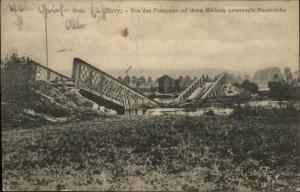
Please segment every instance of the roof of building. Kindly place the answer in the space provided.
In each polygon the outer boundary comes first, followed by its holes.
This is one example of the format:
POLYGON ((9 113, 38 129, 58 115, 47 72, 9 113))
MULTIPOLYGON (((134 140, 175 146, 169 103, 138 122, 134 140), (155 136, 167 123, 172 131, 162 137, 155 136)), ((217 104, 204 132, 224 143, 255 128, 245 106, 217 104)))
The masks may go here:
POLYGON ((179 78, 179 76, 175 74, 166 74, 158 78, 159 79, 167 77, 172 79, 175 80, 179 78))

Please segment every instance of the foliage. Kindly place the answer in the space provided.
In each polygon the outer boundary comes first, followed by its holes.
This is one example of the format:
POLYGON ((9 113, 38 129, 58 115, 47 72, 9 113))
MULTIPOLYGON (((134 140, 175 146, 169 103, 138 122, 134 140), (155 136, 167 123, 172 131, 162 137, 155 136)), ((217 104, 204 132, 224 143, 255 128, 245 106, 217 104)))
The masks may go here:
POLYGON ((266 115, 246 115, 242 118, 209 116, 201 117, 172 116, 150 117, 141 116, 131 117, 112 117, 108 119, 99 119, 56 127, 52 126, 47 126, 25 130, 3 130, 3 152, 2 156, 4 189, 10 190, 130 190, 207 191, 294 191, 299 184, 300 141, 299 116, 278 111, 273 115, 279 115, 287 121, 274 121, 274 116, 266 115))
POLYGON ((272 81, 268 83, 268 87, 270 88, 269 97, 273 99, 280 100, 295 100, 300 98, 300 92, 299 87, 296 87, 290 84, 285 83, 287 82, 277 81, 272 81))
POLYGON ((251 82, 247 79, 243 81, 240 86, 242 88, 245 90, 249 91, 250 93, 254 94, 258 93, 258 85, 256 83, 252 82, 251 82))
POLYGON ((11 52, 10 54, 6 56, 2 61, 1 59, 1 99, 5 99, 9 97, 14 97, 26 93, 27 89, 26 85, 31 78, 32 74, 32 71, 30 63, 30 58, 26 56, 21 56, 19 55, 15 52, 11 52))
POLYGON ((183 84, 183 87, 188 87, 190 85, 191 81, 190 75, 189 77, 188 75, 186 76, 182 79, 183 83, 182 81, 183 84))
POLYGON ((118 76, 117 80, 120 82, 123 82, 123 80, 121 76, 118 76))
POLYGON ((293 76, 291 71, 289 67, 286 67, 284 70, 284 74, 285 82, 287 82, 289 85, 293 80, 293 76))
POLYGON ((147 83, 151 84, 152 82, 153 84, 153 80, 151 76, 149 76, 147 80, 147 83))
POLYGON ((249 117, 249 116, 254 117, 261 117, 259 116, 267 117, 274 120, 272 121, 274 122, 285 122, 287 123, 293 120, 298 120, 294 118, 296 117, 300 117, 300 111, 291 106, 286 108, 273 108, 271 109, 262 107, 254 108, 247 106, 243 107, 236 107, 234 111, 232 116, 236 119, 240 119, 239 120, 249 117))
POLYGON ((8 69, 15 70, 22 69, 26 68, 26 66, 30 60, 31 59, 27 56, 22 56, 18 55, 18 53, 14 51, 11 52, 11 53, 6 56, 2 61, 1 59, 1 70, 10 70, 8 69))
POLYGON ((123 80, 124 83, 128 85, 132 82, 131 81, 130 76, 126 75, 123 80))
POLYGON ((136 76, 132 76, 131 79, 131 83, 133 84, 137 84, 138 82, 138 77, 136 76))
POLYGON ((145 84, 146 82, 146 80, 144 76, 140 76, 142 77, 139 77, 138 82, 140 84, 145 84))

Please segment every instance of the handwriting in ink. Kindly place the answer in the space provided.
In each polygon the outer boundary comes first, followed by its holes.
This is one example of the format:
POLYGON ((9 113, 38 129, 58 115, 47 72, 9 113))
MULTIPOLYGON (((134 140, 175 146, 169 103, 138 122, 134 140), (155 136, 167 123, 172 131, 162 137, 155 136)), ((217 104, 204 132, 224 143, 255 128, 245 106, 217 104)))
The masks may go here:
POLYGON ((77 29, 81 29, 85 28, 86 24, 84 24, 80 22, 78 17, 75 19, 76 18, 66 19, 65 24, 66 29, 69 30, 77 29))
POLYGON ((48 7, 44 4, 43 4, 39 6, 39 12, 44 15, 45 20, 47 18, 49 14, 60 14, 63 18, 64 16, 64 12, 70 11, 68 9, 64 9, 63 5, 61 4, 58 6, 52 5, 52 7, 50 8, 48 7))
POLYGON ((26 7, 25 3, 21 4, 22 3, 16 3, 18 4, 12 3, 14 4, 10 4, 9 3, 8 8, 10 12, 15 12, 13 13, 28 11, 33 9, 31 8, 26 7))

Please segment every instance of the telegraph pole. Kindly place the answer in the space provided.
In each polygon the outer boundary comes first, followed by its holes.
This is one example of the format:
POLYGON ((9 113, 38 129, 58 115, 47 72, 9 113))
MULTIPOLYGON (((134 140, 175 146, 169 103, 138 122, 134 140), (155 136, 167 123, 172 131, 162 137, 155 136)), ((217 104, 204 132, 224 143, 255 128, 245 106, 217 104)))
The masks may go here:
MULTIPOLYGON (((46 45, 46 67, 49 68, 49 65, 48 61, 49 63, 48 58, 48 41, 47 26, 47 16, 44 17, 45 23, 45 39, 46 43, 45 41, 46 45)), ((50 73, 48 70, 47 75, 47 80, 51 79, 50 78, 50 73)))
POLYGON ((48 42, 47 27, 47 17, 45 17, 44 21, 45 19, 45 30, 46 44, 46 64, 48 68, 48 42))

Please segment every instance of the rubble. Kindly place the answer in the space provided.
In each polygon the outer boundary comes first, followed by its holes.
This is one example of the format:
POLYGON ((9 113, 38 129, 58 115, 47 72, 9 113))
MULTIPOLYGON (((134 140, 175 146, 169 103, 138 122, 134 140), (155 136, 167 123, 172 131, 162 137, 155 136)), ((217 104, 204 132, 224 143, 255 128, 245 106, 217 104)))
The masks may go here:
POLYGON ((1 101, 1 108, 5 118, 2 122, 2 125, 7 126, 23 126, 23 122, 28 122, 29 125, 43 122, 48 123, 60 123, 83 119, 87 119, 99 116, 108 115, 115 115, 116 111, 108 109, 84 97, 80 94, 79 90, 74 87, 61 85, 63 86, 54 85, 43 81, 38 81, 34 82, 30 82, 27 86, 30 88, 23 95, 15 94, 19 96, 12 96, 1 101))

